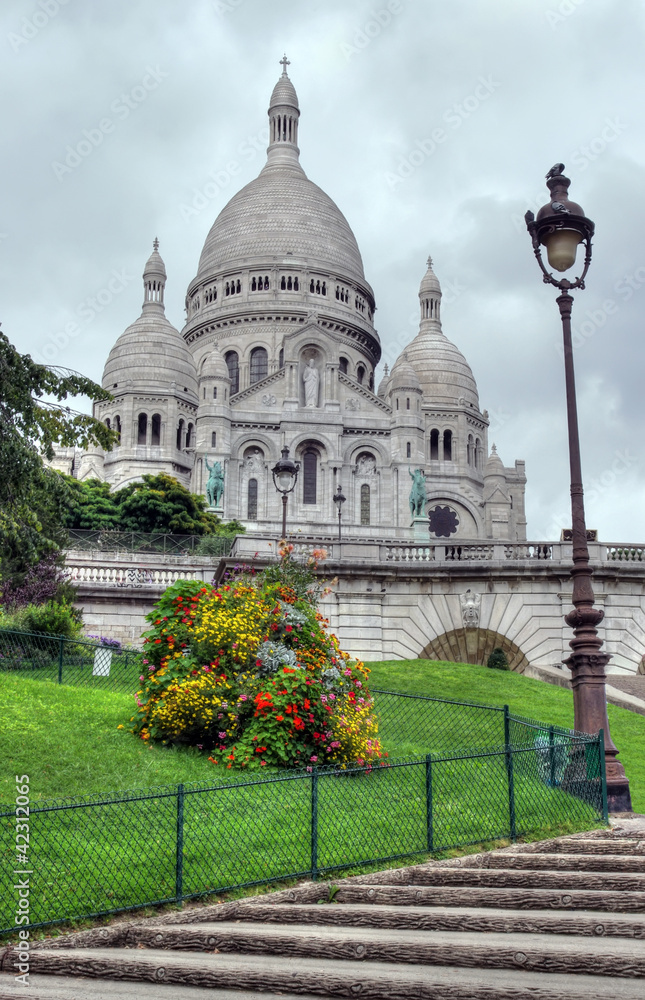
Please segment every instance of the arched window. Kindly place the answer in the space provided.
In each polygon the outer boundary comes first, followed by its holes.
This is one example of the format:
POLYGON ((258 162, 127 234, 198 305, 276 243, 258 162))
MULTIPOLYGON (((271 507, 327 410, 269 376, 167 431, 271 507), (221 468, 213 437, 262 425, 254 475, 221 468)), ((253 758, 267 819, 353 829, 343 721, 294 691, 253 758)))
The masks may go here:
POLYGON ((214 386, 213 389, 213 399, 217 399, 217 386, 214 386))
POLYGON ((339 357, 339 370, 347 375, 348 369, 348 359, 344 357, 339 357))
POLYGON ((121 436, 122 428, 120 415, 116 415, 114 418, 114 429, 116 430, 118 437, 118 443, 120 446, 121 440, 121 436))
POLYGON ((474 463, 476 468, 481 472, 483 468, 483 451, 480 439, 478 437, 475 441, 474 452, 474 463))
POLYGON ((257 520, 258 514, 258 482, 256 478, 252 478, 248 481, 247 502, 247 519, 253 521, 257 520))
POLYGON ((367 484, 362 484, 360 492, 360 521, 361 525, 370 525, 370 486, 367 484))
POLYGON ((364 378, 365 374, 365 370, 363 366, 359 365, 357 369, 357 382, 362 385, 364 378))
POLYGON ((146 413, 140 413, 138 417, 138 432, 137 443, 144 446, 147 442, 147 429, 148 419, 146 413))
POLYGON ((225 354, 225 360, 228 370, 229 377, 231 381, 231 394, 233 395, 239 391, 239 360, 237 352, 233 351, 230 351, 225 354))
POLYGON ((318 454, 312 449, 308 449, 304 452, 302 465, 303 471, 303 504, 316 504, 317 500, 317 470, 318 454))
POLYGON ((111 429, 111 421, 109 417, 105 419, 105 424, 108 429, 111 429))
POLYGON ((369 378, 369 388, 373 393, 374 387, 374 376, 373 372, 371 372, 369 378))
POLYGON ((410 408, 410 399, 408 398, 406 398, 406 409, 409 410, 410 408))
POLYGON ((181 450, 183 446, 184 426, 184 420, 180 419, 177 430, 176 439, 176 446, 177 450, 181 450))
POLYGON ((432 429, 430 437, 430 460, 439 460, 439 433, 438 429, 432 429))
POLYGON ((158 446, 160 445, 161 433, 161 415, 157 413, 152 416, 151 440, 151 444, 158 446))
POLYGON ((280 369, 284 367, 284 350, 282 347, 279 352, 278 361, 278 366, 280 369))
POLYGON ((443 456, 444 460, 448 461, 452 461, 452 430, 445 430, 443 436, 443 456))
POLYGON ((187 427, 186 437, 185 448, 191 447, 192 443, 193 424, 189 423, 187 427))
POLYGON ((250 383, 253 384, 266 377, 268 373, 268 355, 266 349, 262 347, 256 347, 251 351, 250 360, 250 383))
POLYGON ((406 456, 407 458, 411 458, 411 442, 407 442, 406 447, 406 456))
POLYGON ((211 447, 215 449, 217 442, 217 435, 215 431, 211 431, 211 447))
POLYGON ((469 434, 467 441, 467 461, 468 465, 472 466, 475 464, 474 447, 474 440, 472 434, 469 434))

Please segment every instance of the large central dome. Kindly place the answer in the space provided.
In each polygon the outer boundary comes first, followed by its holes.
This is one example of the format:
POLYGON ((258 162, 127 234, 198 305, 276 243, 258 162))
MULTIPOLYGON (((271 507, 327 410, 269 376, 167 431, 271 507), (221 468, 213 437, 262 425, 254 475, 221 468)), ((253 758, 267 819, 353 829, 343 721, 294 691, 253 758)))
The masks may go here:
POLYGON ((253 263, 291 256, 313 265, 339 272, 361 283, 365 281, 362 261, 356 240, 345 217, 333 201, 315 184, 310 181, 299 166, 269 163, 257 177, 234 196, 218 216, 208 235, 200 258, 197 277, 201 279, 216 273, 225 266, 236 267, 252 259, 253 263))
POLYGON ((274 89, 269 108, 270 135, 267 162, 260 175, 235 195, 221 211, 207 236, 200 259, 196 280, 201 281, 221 273, 222 269, 289 260, 336 273, 365 285, 362 258, 354 235, 345 217, 331 198, 307 177, 300 164, 297 142, 299 112, 297 96, 286 69, 274 89))

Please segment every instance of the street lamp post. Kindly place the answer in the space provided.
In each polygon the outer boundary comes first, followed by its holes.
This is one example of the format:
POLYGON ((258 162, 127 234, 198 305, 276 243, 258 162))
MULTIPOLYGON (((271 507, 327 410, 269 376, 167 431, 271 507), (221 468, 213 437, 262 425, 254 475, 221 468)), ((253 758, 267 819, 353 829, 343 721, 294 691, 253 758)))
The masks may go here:
POLYGON ((283 446, 281 458, 276 463, 272 470, 273 481, 276 489, 282 496, 282 540, 286 539, 286 522, 287 500, 288 494, 294 490, 297 481, 300 463, 294 463, 289 457, 289 449, 283 446))
POLYGON ((342 493, 340 482, 337 488, 337 492, 333 497, 333 501, 337 508, 338 512, 338 541, 341 542, 341 526, 342 506, 346 500, 346 498, 342 493))
POLYGON ((562 319, 571 483, 570 487, 572 516, 573 564, 571 572, 573 583, 572 601, 574 608, 564 619, 574 632, 569 644, 573 650, 565 662, 571 669, 576 730, 592 734, 602 729, 604 734, 609 811, 631 811, 629 783, 610 734, 605 691, 605 667, 611 655, 601 650, 602 642, 596 627, 603 620, 604 612, 595 607, 585 519, 571 328, 572 289, 583 289, 591 261, 594 223, 585 216, 582 207, 568 199, 569 179, 563 176, 564 164, 558 163, 546 174, 551 200, 539 210, 536 218, 529 210, 525 219, 544 282, 561 290, 556 300, 562 319), (565 278, 556 279, 547 269, 542 259, 542 246, 546 246, 548 263, 554 270, 563 273, 575 264, 577 247, 582 242, 586 248, 582 274, 572 282, 565 278))

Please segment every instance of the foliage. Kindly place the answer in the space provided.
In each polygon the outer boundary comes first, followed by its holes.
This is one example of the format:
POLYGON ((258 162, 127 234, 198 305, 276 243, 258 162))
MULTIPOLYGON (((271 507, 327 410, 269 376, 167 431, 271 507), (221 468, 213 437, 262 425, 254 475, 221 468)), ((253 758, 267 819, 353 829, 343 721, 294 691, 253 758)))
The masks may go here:
POLYGON ((493 649, 488 658, 486 664, 487 668, 501 670, 509 670, 509 665, 507 657, 504 651, 500 647, 493 649))
POLYGON ((110 399, 110 395, 94 382, 76 373, 49 368, 35 363, 28 355, 21 355, 11 344, 6 336, 0 331, 0 510, 0 580, 18 588, 24 583, 28 570, 49 553, 58 551, 66 539, 62 528, 68 493, 66 485, 57 474, 44 466, 42 457, 53 459, 55 445, 86 447, 93 443, 109 449, 116 439, 114 433, 90 415, 75 413, 61 403, 70 396, 85 395, 94 400, 110 399))
POLYGON ((30 604, 20 608, 11 613, 0 615, 0 629, 23 631, 39 635, 62 636, 69 639, 75 639, 80 637, 82 630, 82 612, 72 604, 64 601, 59 602, 51 600, 44 604, 30 604))
POLYGON ((145 668, 132 727, 144 740, 183 741, 209 750, 211 762, 229 767, 344 765, 349 761, 380 762, 385 755, 380 747, 365 666, 342 652, 315 604, 320 591, 314 574, 322 551, 299 563, 293 555, 293 546, 282 547, 278 563, 263 573, 244 572, 213 588, 193 581, 180 581, 167 590, 149 620, 153 627, 145 634, 145 668))
POLYGON ((65 579, 62 568, 62 554, 55 552, 47 552, 34 566, 29 566, 25 573, 2 584, 2 610, 9 613, 30 604, 44 604, 51 600, 73 603, 76 591, 74 587, 65 579))
POLYGON ((108 530, 194 535, 204 535, 204 543, 209 536, 239 534, 245 529, 236 521, 223 524, 217 516, 206 511, 206 501, 202 496, 196 495, 166 473, 144 475, 142 481, 131 483, 113 492, 108 484, 94 479, 81 482, 65 476, 71 495, 65 523, 66 527, 71 529, 108 530))

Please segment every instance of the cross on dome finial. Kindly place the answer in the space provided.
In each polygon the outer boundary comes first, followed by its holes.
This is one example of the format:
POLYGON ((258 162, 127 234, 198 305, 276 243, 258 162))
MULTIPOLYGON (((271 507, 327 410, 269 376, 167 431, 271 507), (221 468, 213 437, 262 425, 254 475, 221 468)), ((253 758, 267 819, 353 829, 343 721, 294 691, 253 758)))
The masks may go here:
POLYGON ((153 249, 158 252, 159 246, 159 241, 157 237, 156 236, 153 242, 153 249))
POLYGON ((287 58, 286 54, 284 54, 283 59, 279 61, 283 68, 283 76, 287 76, 287 66, 290 65, 290 61, 287 58))
POLYGON ((427 266, 428 268, 432 268, 433 264, 433 261, 431 256, 428 256, 427 261, 427 266))

